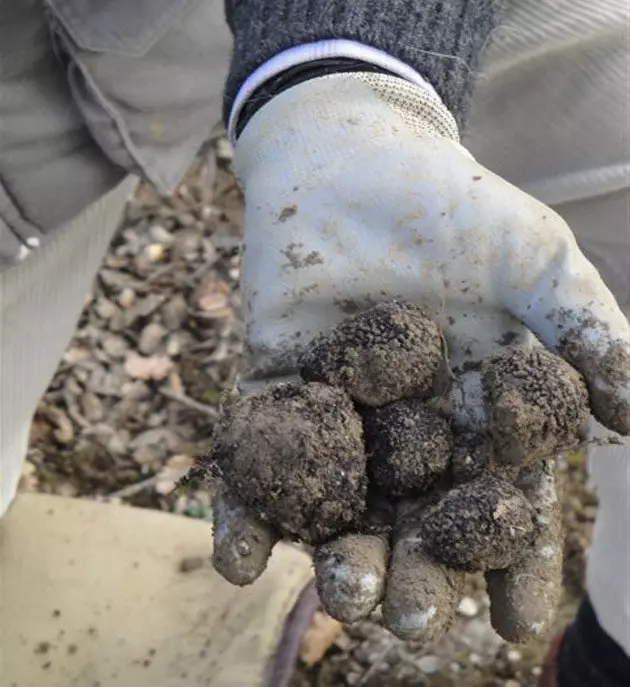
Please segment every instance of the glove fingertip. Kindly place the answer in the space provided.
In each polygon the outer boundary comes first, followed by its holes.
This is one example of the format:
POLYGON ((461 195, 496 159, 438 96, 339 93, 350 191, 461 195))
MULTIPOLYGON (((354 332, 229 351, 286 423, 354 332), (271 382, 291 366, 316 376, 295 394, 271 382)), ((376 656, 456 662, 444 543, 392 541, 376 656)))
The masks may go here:
POLYGON ((563 535, 560 507, 555 485, 554 460, 546 460, 521 476, 519 485, 536 510, 536 527, 535 536, 510 568, 488 572, 486 576, 488 592, 490 599, 490 618, 492 626, 504 640, 514 643, 524 643, 543 636, 548 632, 554 620, 562 591, 563 535))
POLYGON ((455 617, 456 608, 463 591, 465 573, 452 570, 434 560, 414 542, 404 540, 396 543, 394 550, 383 608, 383 616, 386 627, 399 639, 426 642, 439 638, 449 629, 455 617))
POLYGON ((217 495, 214 506, 214 546, 212 556, 213 567, 225 579, 235 586, 245 586, 253 583, 264 571, 274 546, 280 538, 271 528, 254 517, 244 505, 223 489, 217 495))
POLYGON ((315 568, 318 592, 322 603, 327 613, 340 622, 351 623, 368 617, 380 602, 383 596, 389 549, 387 537, 375 535, 347 535, 319 548, 315 555, 315 568))
POLYGON ((561 566, 558 566, 558 572, 541 577, 533 577, 539 572, 522 567, 508 570, 492 571, 486 575, 487 585, 491 603, 490 608, 490 620, 493 628, 508 643, 523 644, 546 635, 553 624, 561 592, 561 566))

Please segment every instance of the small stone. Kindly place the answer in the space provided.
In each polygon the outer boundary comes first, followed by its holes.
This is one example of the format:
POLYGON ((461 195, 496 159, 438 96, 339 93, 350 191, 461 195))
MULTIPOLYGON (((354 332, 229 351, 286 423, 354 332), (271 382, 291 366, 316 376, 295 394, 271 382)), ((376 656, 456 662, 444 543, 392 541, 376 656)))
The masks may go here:
POLYGON ((121 307, 125 309, 129 308, 134 303, 136 299, 136 295, 134 289, 127 287, 123 289, 118 297, 118 302, 121 307))
POLYGON ((417 661, 417 665, 424 673, 429 675, 438 672, 442 668, 443 662, 438 656, 428 655, 424 656, 417 661))
POLYGON ((479 605, 473 598, 469 597, 463 597, 457 609, 457 613, 462 616, 468 618, 473 618, 478 614, 479 610, 479 605))
POLYGON ((153 224, 149 229, 149 234, 152 240, 153 241, 167 246, 172 244, 174 240, 173 236, 166 228, 159 224, 153 224))
POLYGON ((504 687, 521 687, 521 685, 518 681, 511 679, 509 680, 508 680, 504 683, 504 687))
POLYGON ((233 150, 231 145, 226 138, 222 138, 217 140, 216 147, 216 159, 226 162, 230 162, 233 158, 233 150))
POLYGON ((195 223, 195 216, 190 213, 186 212, 179 215, 178 220, 180 224, 185 227, 192 227, 195 223))
POLYGON ((73 498, 77 496, 79 492, 77 486, 69 482, 64 482, 57 485, 55 489, 55 494, 66 497, 71 497, 73 498))
POLYGON ((481 657, 477 654, 475 653, 471 653, 468 658, 471 665, 477 666, 481 665, 482 661, 481 657))
POLYGON ((167 332, 167 331, 161 324, 154 322, 150 322, 142 331, 139 342, 139 348, 142 353, 146 355, 150 355, 156 352, 159 348, 167 332))
POLYGON ((201 218, 206 222, 211 216, 219 214, 216 209, 209 205, 204 205, 201 209, 200 214, 201 218))
POLYGON ((147 246, 144 250, 144 256, 150 263, 154 263, 158 262, 163 258, 164 254, 164 246, 158 243, 152 243, 147 246))
POLYGON ((531 670, 532 675, 535 677, 540 677, 540 676, 542 673, 542 668, 539 666, 534 666, 531 670))
POLYGON ((166 348, 166 352, 168 356, 172 358, 178 356, 181 352, 182 348, 181 339, 176 333, 169 336, 167 341, 166 348))
POLYGON ((507 651, 507 658, 509 662, 515 663, 521 661, 522 657, 522 656, 521 652, 515 649, 511 649, 507 651))
POLYGON ((96 302, 94 306, 95 311, 99 317, 106 320, 111 318, 118 311, 115 305, 105 298, 99 298, 96 302))
POLYGON ((188 308, 185 299, 181 294, 177 294, 167 302, 164 305, 161 310, 162 317, 165 325, 170 331, 178 330, 181 326, 188 313, 188 308))
POLYGON ((174 254, 179 257, 188 260, 192 260, 199 249, 201 244, 201 236, 197 230, 185 228, 178 231, 174 234, 175 243, 174 248, 174 254))
POLYGON ((102 420, 104 415, 103 405, 100 399, 94 393, 87 391, 81 395, 80 399, 81 409, 86 419, 91 423, 96 423, 102 420))

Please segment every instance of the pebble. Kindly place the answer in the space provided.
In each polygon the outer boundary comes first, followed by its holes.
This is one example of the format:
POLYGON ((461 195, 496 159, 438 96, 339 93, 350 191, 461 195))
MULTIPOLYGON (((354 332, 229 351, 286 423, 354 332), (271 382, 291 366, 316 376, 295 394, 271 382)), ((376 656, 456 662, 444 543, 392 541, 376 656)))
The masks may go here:
POLYGON ((176 294, 163 305, 161 312, 164 323, 169 330, 175 331, 181 328, 182 324, 188 313, 187 303, 181 294, 176 294))
POLYGON ((181 226, 187 227, 192 227, 195 223, 195 216, 191 213, 186 212, 181 214, 178 219, 181 226))
POLYGON ((507 651, 507 658, 510 662, 515 663, 521 661, 522 657, 522 656, 521 652, 515 649, 511 649, 507 651))
POLYGON ((521 685, 518 681, 510 679, 511 680, 507 680, 504 684, 504 687, 521 687, 521 685))
POLYGON ((101 344, 104 351, 112 358, 119 359, 124 357, 128 349, 128 344, 122 336, 114 335, 109 335, 104 337, 101 344))
POLYGON ((102 402, 95 394, 89 391, 87 391, 80 396, 81 407, 84 417, 91 423, 100 422, 104 416, 104 411, 102 402))
POLYGON ((134 303, 136 299, 136 295, 134 290, 129 287, 125 287, 121 292, 118 298, 118 302, 121 307, 125 309, 130 307, 134 303))
POLYGON ((111 318, 117 311, 116 306, 108 300, 104 298, 98 298, 94 306, 95 311, 99 317, 106 320, 111 318))
POLYGON ((233 149, 229 142, 226 138, 222 138, 217 141, 216 148, 216 155, 217 159, 228 162, 232 160, 233 156, 233 149))
POLYGON ((173 334, 167 339, 166 349, 167 355, 172 358, 177 356, 181 353, 182 347, 180 338, 177 334, 173 334))
POLYGON ((462 616, 468 618, 473 618, 478 614, 479 610, 479 604, 473 598, 469 597, 463 597, 461 600, 457 609, 457 613, 462 616))
POLYGON ((141 332, 139 343, 139 348, 142 353, 146 355, 151 355, 158 350, 167 331, 162 325, 156 322, 150 322, 141 332))
POLYGON ((174 242, 174 238, 171 232, 169 232, 166 228, 159 224, 153 224, 149 229, 149 234, 152 240, 153 241, 162 244, 166 245, 170 245, 174 242))
POLYGON ((149 262, 154 263, 159 262, 163 257, 165 252, 163 244, 157 243, 152 243, 145 247, 144 253, 149 262))
POLYGON ((437 672, 442 668, 443 662, 439 657, 431 655, 427 655, 422 657, 416 662, 418 667, 426 674, 433 674, 437 672))

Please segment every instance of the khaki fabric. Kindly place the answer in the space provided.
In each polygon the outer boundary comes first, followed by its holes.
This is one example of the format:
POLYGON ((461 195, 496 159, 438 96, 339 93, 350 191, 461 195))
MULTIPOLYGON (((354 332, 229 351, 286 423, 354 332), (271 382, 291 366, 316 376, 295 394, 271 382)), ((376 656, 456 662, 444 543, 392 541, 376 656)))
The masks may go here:
POLYGON ((39 399, 45 391, 73 334, 86 296, 121 217, 125 205, 137 182, 130 177, 58 231, 38 250, 22 262, 0 273, 0 518, 15 494, 27 448, 31 421, 39 399))
POLYGON ((231 586, 215 573, 207 560, 211 549, 211 529, 208 523, 152 511, 45 495, 20 495, 0 525, 0 684, 4 687, 258 687, 281 633, 283 621, 312 574, 309 557, 288 545, 277 545, 266 573, 252 586, 242 589, 231 586), (179 567, 183 559, 204 561, 198 569, 182 572, 179 567))
POLYGON ((222 89, 230 53, 231 37, 223 19, 223 0, 155 0, 140 3, 126 0, 5 0, 0 6, 0 272, 42 246, 49 236, 107 193, 130 172, 142 174, 164 191, 173 190, 221 114, 222 89))

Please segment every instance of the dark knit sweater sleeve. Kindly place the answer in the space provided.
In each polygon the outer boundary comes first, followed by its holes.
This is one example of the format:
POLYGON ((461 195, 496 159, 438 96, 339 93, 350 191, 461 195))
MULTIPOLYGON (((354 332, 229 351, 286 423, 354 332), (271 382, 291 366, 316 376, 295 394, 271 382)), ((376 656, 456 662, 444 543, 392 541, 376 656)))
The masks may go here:
POLYGON ((239 88, 252 71, 279 52, 297 45, 324 39, 349 39, 380 49, 410 65, 432 84, 461 126, 465 116, 482 51, 493 28, 497 25, 503 0, 225 0, 226 17, 234 38, 234 48, 230 70, 226 86, 224 115, 227 120, 233 100, 239 88))

